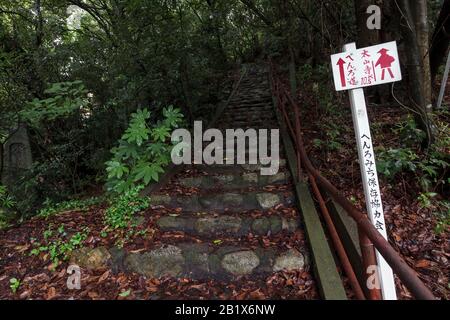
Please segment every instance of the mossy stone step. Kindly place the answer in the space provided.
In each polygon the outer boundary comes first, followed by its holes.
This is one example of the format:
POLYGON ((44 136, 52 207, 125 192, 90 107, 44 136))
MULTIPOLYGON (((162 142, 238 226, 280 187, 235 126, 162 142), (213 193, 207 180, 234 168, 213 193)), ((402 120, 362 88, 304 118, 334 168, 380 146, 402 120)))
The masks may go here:
POLYGON ((191 215, 170 215, 161 217, 157 220, 157 224, 160 230, 165 231, 182 231, 192 235, 196 235, 210 238, 226 234, 226 235, 243 236, 250 234, 262 235, 277 234, 283 231, 294 232, 298 228, 300 223, 299 219, 291 218, 285 218, 278 215, 266 216, 256 218, 225 215, 215 215, 199 213, 191 215))
POLYGON ((261 248, 263 247, 253 248, 249 246, 223 246, 210 243, 181 243, 174 245, 160 245, 142 252, 134 253, 121 249, 100 247, 81 251, 77 250, 73 252, 70 261, 84 268, 93 270, 111 268, 116 272, 136 273, 149 278, 172 277, 177 278, 210 279, 231 280, 243 275, 265 275, 280 271, 302 271, 308 264, 309 259, 304 250, 290 249, 280 250, 275 247, 261 248), (97 256, 97 251, 101 252, 102 259, 93 264, 89 258, 97 256))
POLYGON ((150 195, 150 204, 154 206, 161 205, 170 208, 182 208, 184 212, 199 212, 203 211, 226 212, 224 211, 237 212, 251 210, 266 210, 281 204, 290 206, 294 201, 294 195, 290 193, 248 192, 250 193, 231 193, 209 194, 196 194, 188 196, 150 195))
POLYGON ((227 123, 222 123, 216 127, 218 128, 216 129, 222 130, 224 133, 224 130, 229 129, 241 129, 245 130, 249 129, 253 129, 257 130, 261 129, 265 129, 269 130, 274 129, 279 129, 278 123, 274 122, 272 123, 260 124, 250 125, 247 123, 241 125, 241 124, 235 123, 225 124, 227 123))
POLYGON ((261 175, 255 172, 250 172, 248 173, 240 173, 224 175, 214 175, 190 177, 180 179, 179 182, 182 186, 189 187, 196 187, 204 190, 214 188, 219 186, 225 189, 232 189, 243 188, 253 186, 263 186, 275 184, 284 184, 289 182, 290 176, 290 172, 279 172, 274 175, 261 175))
POLYGON ((276 121, 276 118, 272 114, 256 112, 251 114, 238 114, 230 112, 231 113, 225 113, 222 117, 222 121, 227 122, 236 121, 240 122, 247 121, 276 121))
MULTIPOLYGON (((221 174, 225 173, 230 174, 238 174, 244 172, 256 172, 260 174, 261 168, 266 168, 270 165, 263 165, 259 163, 257 164, 240 164, 242 165, 236 164, 229 165, 225 164, 215 164, 211 165, 199 164, 193 164, 192 166, 197 169, 204 172, 215 174, 221 174)), ((286 160, 282 158, 279 161, 279 168, 286 168, 286 160)))

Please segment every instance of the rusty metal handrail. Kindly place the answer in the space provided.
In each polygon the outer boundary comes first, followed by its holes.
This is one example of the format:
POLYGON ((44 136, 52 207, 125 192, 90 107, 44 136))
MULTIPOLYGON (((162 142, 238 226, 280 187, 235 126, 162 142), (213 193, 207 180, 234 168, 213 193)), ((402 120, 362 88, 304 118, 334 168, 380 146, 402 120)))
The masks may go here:
POLYGON ((295 113, 295 125, 292 124, 293 119, 289 117, 284 109, 284 103, 278 104, 282 110, 286 123, 295 142, 296 151, 299 156, 298 160, 319 185, 325 189, 337 203, 339 203, 342 207, 356 223, 359 229, 373 244, 405 285, 417 299, 430 300, 435 300, 436 298, 433 294, 424 284, 413 269, 409 267, 402 257, 376 229, 369 220, 366 215, 359 210, 348 200, 340 194, 339 190, 324 177, 320 173, 312 164, 306 152, 301 134, 295 131, 296 126, 300 128, 300 120, 298 114, 298 106, 287 90, 281 86, 280 81, 275 81, 272 62, 270 62, 272 87, 277 98, 278 102, 289 102, 295 113))

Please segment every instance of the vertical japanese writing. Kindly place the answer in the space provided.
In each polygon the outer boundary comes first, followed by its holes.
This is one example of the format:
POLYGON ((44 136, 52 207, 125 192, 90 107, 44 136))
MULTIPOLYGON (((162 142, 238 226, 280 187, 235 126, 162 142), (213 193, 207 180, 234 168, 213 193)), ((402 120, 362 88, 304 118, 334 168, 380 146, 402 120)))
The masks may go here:
POLYGON ((364 171, 367 177, 367 187, 368 199, 366 199, 368 203, 368 208, 371 214, 373 221, 373 223, 377 230, 385 231, 384 221, 382 213, 383 213, 381 196, 378 183, 374 154, 371 139, 368 134, 364 134, 360 137, 362 146, 363 165, 364 171))
POLYGON ((371 55, 368 50, 364 49, 365 50, 360 51, 360 57, 362 62, 363 68, 363 75, 361 78, 361 85, 370 85, 374 82, 375 78, 375 68, 372 59, 371 60, 371 55))
POLYGON ((356 77, 356 65, 353 56, 355 55, 352 53, 348 55, 347 54, 346 59, 348 59, 346 74, 347 78, 347 82, 351 85, 356 86, 358 85, 358 81, 356 77))

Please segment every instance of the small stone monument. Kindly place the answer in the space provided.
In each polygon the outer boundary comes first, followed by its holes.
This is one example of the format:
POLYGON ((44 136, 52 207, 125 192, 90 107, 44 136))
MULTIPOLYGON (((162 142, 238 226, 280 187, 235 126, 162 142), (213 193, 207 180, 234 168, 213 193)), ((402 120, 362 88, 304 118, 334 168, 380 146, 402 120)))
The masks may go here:
POLYGON ((30 143, 27 128, 25 123, 19 123, 18 128, 12 132, 3 145, 3 150, 2 154, 3 158, 2 183, 7 186, 13 184, 21 174, 30 169, 32 165, 32 157, 30 143))

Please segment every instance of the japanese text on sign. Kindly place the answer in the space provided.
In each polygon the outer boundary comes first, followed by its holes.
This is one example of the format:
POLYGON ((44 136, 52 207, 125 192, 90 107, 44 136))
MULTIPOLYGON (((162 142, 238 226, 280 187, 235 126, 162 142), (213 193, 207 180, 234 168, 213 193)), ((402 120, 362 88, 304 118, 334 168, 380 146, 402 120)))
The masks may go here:
POLYGON ((347 90, 352 89, 376 85, 398 81, 402 79, 398 55, 396 41, 345 52, 337 54, 331 56, 334 82, 337 91, 347 90))

